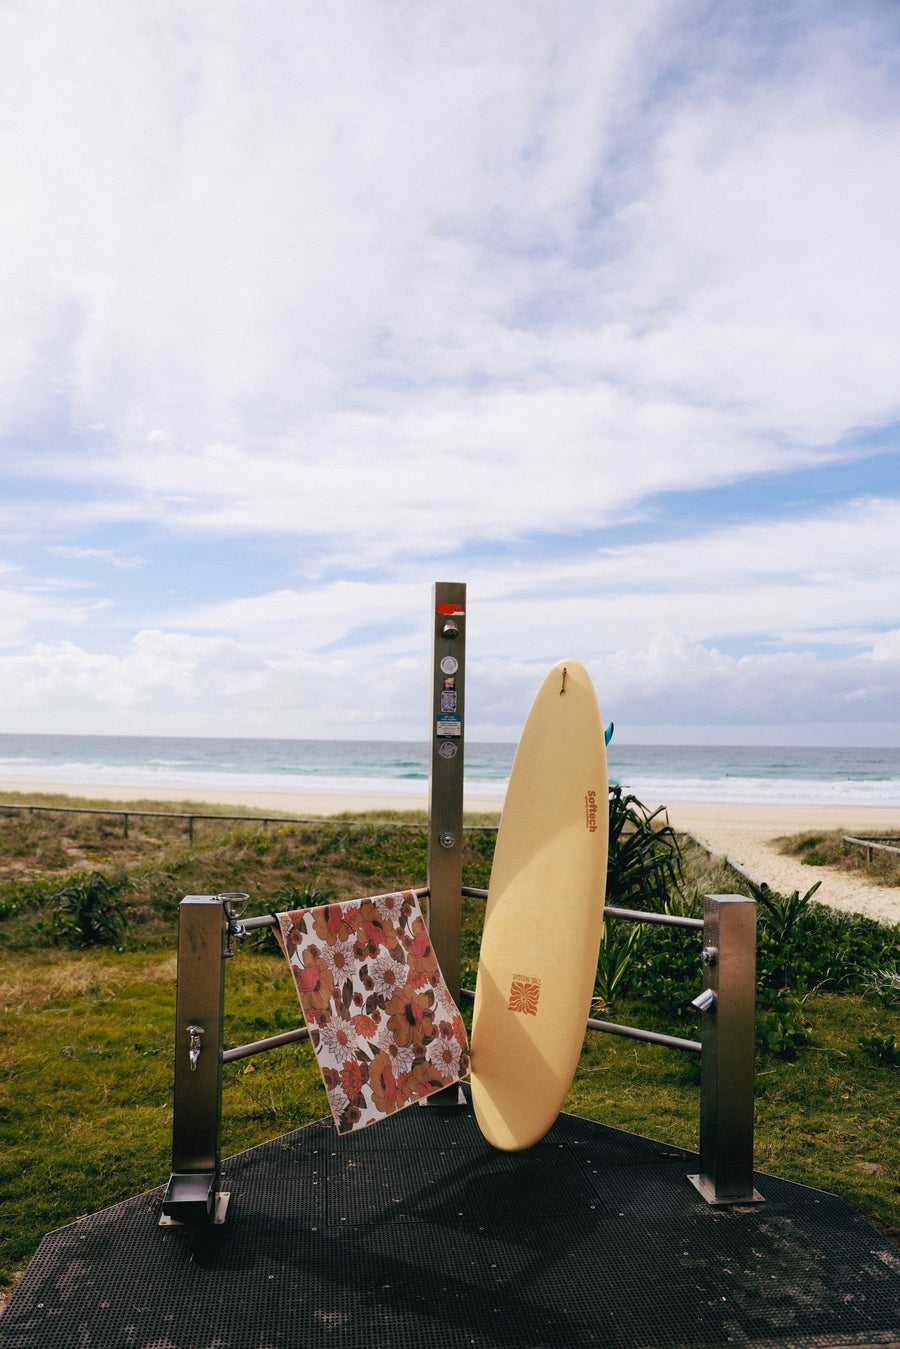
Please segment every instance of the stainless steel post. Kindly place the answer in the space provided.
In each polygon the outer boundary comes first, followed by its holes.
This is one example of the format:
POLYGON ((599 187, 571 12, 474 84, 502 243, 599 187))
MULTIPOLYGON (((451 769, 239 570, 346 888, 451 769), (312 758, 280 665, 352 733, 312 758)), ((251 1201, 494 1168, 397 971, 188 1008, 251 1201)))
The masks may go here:
POLYGON ((718 1205, 757 1203, 763 1198, 753 1187, 756 918, 756 902, 743 897, 714 895, 705 897, 702 959, 706 986, 695 1004, 702 1009, 700 1174, 689 1177, 707 1203, 718 1205))
POLYGON ((179 907, 172 1172, 164 1199, 162 1223, 198 1224, 224 1221, 228 1196, 219 1193, 225 960, 228 918, 226 903, 219 896, 186 896, 179 907))
MULTIPOLYGON (((431 748, 429 786, 428 881, 429 890, 428 922, 431 939, 450 994, 458 1004, 460 997, 462 898, 465 678, 466 584, 444 582, 433 585, 432 704, 430 735, 431 748)), ((459 1087, 451 1087, 425 1098, 430 1108, 453 1109, 466 1103, 459 1087)))
POLYGON ((429 932, 450 993, 458 1002, 460 994, 464 755, 466 586, 462 583, 436 583, 433 592, 433 635, 431 745, 428 854, 429 932))

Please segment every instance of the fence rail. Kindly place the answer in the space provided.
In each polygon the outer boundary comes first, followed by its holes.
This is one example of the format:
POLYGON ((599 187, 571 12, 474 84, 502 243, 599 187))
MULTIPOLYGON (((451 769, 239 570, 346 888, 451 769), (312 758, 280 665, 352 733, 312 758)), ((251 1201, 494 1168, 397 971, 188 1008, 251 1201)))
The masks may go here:
POLYGON ((900 837, 886 836, 853 836, 843 835, 843 842, 864 847, 867 853, 867 862, 873 862, 873 851, 882 851, 895 854, 900 854, 900 847, 894 845, 900 844, 900 837))
MULTIPOLYGON (((376 825, 383 828, 428 829, 428 821, 358 820, 324 816, 304 817, 286 817, 224 814, 197 812, 171 812, 99 807, 95 808, 73 807, 26 803, 8 803, 0 801, 0 812, 36 812, 111 816, 122 819, 124 837, 128 837, 128 818, 150 818, 187 821, 189 838, 193 841, 194 821, 240 822, 261 824, 265 829, 269 824, 338 826, 354 828, 376 825)), ((497 833, 498 826, 463 824, 463 832, 497 833)))

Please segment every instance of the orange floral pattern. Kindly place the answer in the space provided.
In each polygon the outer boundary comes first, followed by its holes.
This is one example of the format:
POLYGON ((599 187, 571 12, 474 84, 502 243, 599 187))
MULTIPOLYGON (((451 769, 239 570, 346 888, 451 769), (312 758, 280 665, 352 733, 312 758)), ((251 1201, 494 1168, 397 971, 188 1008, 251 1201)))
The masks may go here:
POLYGON ((415 892, 403 891, 368 899, 278 914, 279 927, 339 1134, 367 1126, 463 1078, 469 1071, 468 1043, 462 1019, 441 974, 415 892))
POLYGON ((512 981, 509 999, 509 1010, 529 1015, 536 1015, 540 996, 540 980, 534 977, 514 975, 512 981))

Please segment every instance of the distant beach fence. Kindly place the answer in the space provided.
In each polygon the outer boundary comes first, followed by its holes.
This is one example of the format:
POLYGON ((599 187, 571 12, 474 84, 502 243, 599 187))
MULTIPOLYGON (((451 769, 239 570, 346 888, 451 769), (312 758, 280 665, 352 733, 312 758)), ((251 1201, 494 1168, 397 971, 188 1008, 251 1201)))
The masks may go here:
POLYGON ((865 848, 867 856, 867 862, 872 863, 875 851, 881 851, 900 855, 900 837, 886 836, 850 836, 842 835, 843 842, 865 848))
POLYGON ((760 880, 741 865, 724 854, 713 849, 710 844, 695 834, 689 832, 684 835, 703 850, 709 857, 718 859, 725 865, 748 881, 761 892, 767 892, 770 888, 766 882, 760 880))
MULTIPOLYGON (((333 817, 282 817, 251 815, 235 815, 197 812, 185 813, 113 808, 79 808, 26 803, 22 804, 0 802, 0 812, 26 812, 32 814, 36 812, 84 815, 103 815, 122 819, 123 837, 128 837, 129 818, 150 818, 187 821, 189 839, 193 842, 195 821, 237 822, 262 825, 264 829, 273 824, 290 825, 343 826, 360 828, 375 825, 384 828, 425 829, 429 827, 427 821, 392 821, 374 819, 358 820, 333 817)), ((463 824, 464 831, 496 833, 499 826, 463 824)))

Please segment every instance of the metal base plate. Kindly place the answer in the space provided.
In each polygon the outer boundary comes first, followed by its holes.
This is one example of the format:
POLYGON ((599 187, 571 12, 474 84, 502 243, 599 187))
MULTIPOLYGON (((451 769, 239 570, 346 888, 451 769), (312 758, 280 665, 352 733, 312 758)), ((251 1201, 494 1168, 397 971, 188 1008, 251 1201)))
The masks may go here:
POLYGON ((723 1199, 716 1196, 714 1187, 706 1178, 698 1174, 691 1174, 686 1177, 709 1206, 720 1207, 738 1207, 746 1205, 758 1205, 766 1202, 764 1197, 757 1189, 752 1189, 749 1196, 723 1199))
MULTIPOLYGON (((229 1192, 216 1192, 213 1211, 210 1221, 214 1225, 221 1225, 225 1222, 231 1196, 229 1192)), ((198 1224, 190 1224, 182 1222, 171 1216, 164 1213, 159 1218, 158 1226, 175 1228, 196 1227, 198 1224)))

